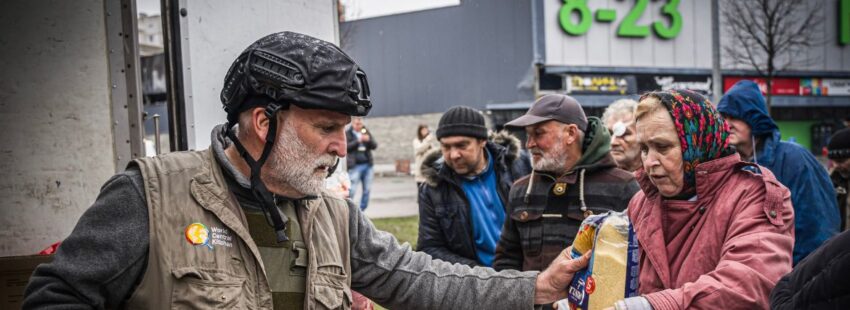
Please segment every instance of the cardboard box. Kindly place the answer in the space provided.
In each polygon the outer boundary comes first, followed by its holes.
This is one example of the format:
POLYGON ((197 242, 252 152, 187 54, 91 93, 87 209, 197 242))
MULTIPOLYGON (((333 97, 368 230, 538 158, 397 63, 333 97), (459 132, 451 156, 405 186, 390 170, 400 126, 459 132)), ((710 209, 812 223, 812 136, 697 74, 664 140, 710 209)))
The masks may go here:
POLYGON ((52 255, 34 255, 32 256, 22 256, 0 257, 0 309, 20 309, 23 299, 24 291, 35 268, 40 264, 52 261, 52 255))

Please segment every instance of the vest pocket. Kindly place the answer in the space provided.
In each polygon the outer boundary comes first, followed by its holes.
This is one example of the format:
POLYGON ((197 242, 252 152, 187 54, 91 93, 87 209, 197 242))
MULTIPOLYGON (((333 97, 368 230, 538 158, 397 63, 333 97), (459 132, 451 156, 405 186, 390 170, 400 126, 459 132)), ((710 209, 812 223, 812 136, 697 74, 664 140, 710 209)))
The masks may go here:
POLYGON ((173 269, 172 274, 175 278, 172 293, 172 309, 245 309, 244 283, 246 279, 241 277, 231 276, 222 271, 212 270, 204 270, 192 267, 173 269))
POLYGON ((317 309, 351 309, 352 299, 350 290, 347 286, 347 278, 341 267, 335 266, 320 266, 317 271, 314 277, 313 290, 313 297, 316 301, 315 305, 317 309))

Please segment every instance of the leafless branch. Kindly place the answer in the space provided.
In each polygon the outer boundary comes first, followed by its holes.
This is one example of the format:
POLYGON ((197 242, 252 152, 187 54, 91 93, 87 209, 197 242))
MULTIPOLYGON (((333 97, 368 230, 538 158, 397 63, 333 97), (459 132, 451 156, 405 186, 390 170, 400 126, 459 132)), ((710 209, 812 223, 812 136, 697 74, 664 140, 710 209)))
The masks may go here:
POLYGON ((776 72, 792 67, 808 66, 816 60, 808 55, 808 48, 819 43, 823 22, 823 1, 779 0, 724 0, 721 13, 725 21, 726 32, 731 37, 727 45, 723 49, 728 58, 735 64, 751 67, 761 76, 772 77, 776 72))

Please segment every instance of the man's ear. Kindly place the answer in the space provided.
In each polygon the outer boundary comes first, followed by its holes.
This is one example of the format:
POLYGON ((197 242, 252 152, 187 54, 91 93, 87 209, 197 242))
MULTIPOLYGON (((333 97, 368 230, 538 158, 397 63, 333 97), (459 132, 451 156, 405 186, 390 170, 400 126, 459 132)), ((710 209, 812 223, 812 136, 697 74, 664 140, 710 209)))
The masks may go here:
POLYGON ((579 130, 577 126, 573 124, 567 124, 564 129, 567 133, 565 140, 566 140, 567 144, 573 144, 577 142, 579 138, 579 130))
POLYGON ((251 125, 253 130, 261 141, 261 142, 265 141, 267 135, 269 130, 269 118, 265 114, 265 108, 261 107, 251 108, 251 125))

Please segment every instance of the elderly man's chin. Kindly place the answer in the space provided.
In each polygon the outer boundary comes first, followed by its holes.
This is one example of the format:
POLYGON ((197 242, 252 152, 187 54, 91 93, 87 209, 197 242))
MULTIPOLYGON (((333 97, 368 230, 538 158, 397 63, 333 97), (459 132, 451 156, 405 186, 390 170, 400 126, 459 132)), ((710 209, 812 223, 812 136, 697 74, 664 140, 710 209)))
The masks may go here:
POLYGON ((293 184, 292 185, 296 190, 305 195, 315 196, 319 195, 324 187, 324 181, 327 174, 326 172, 320 176, 318 173, 314 174, 308 179, 303 182, 299 183, 293 184))
POLYGON ((538 160, 532 160, 532 167, 535 171, 548 172, 556 172, 560 170, 564 165, 556 160, 542 157, 538 160))
POLYGON ((628 160, 623 152, 611 151, 611 155, 616 162, 624 162, 628 160))

